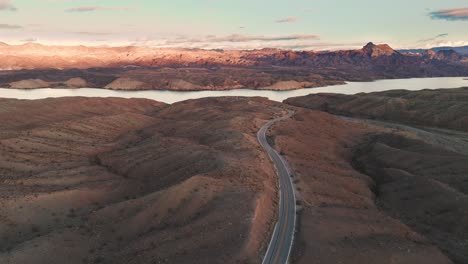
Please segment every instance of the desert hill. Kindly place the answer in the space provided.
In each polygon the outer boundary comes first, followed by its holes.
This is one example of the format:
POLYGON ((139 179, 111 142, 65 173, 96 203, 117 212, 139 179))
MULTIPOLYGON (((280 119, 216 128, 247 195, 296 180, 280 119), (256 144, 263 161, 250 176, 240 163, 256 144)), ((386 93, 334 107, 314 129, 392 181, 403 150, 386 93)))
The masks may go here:
MULTIPOLYGON (((308 263, 313 259, 325 263, 463 263, 466 259, 466 221, 461 221, 466 205, 466 147, 449 149, 449 144, 467 144, 460 141, 449 141, 445 132, 443 142, 435 131, 430 136, 412 131, 338 117, 319 111, 272 102, 262 98, 225 97, 191 100, 169 105, 143 99, 91 98, 71 98, 28 100, 0 99, 1 130, 0 135, 0 217, 0 262, 9 263, 240 263, 260 263, 271 234, 277 208, 276 177, 272 165, 256 140, 256 132, 268 120, 285 114, 284 108, 295 110, 294 116, 273 126, 269 133, 269 140, 291 165, 295 185, 299 194, 299 212, 298 231, 292 254, 292 263, 308 263)), ((440 91, 440 97, 450 97, 440 91)))
POLYGON ((461 88, 457 89, 447 89, 414 91, 396 90, 372 93, 365 93, 353 95, 333 94, 312 94, 307 96, 287 99, 285 102, 292 105, 325 111, 332 113, 337 114, 383 120, 420 126, 443 128, 464 131, 468 131, 468 88, 461 88))
POLYGON ((142 99, 92 98, 61 98, 30 101, 0 99, 1 132, 0 137, 0 237, 0 263, 250 263, 258 263, 267 242, 276 209, 276 177, 266 155, 256 144, 256 130, 267 120, 283 113, 266 99, 226 98, 193 100, 170 105, 142 99))
POLYGON ((466 262, 466 246, 462 241, 467 238, 464 218, 466 193, 459 193, 451 189, 467 180, 461 168, 467 169, 467 156, 447 150, 443 147, 433 147, 413 133, 369 124, 362 122, 349 121, 321 112, 296 108, 296 114, 292 119, 279 123, 271 132, 276 148, 280 150, 294 171, 294 181, 300 193, 301 207, 297 237, 293 248, 292 263, 308 263, 315 262, 328 264, 341 263, 357 264, 364 263, 402 264, 421 263, 442 264, 466 262), (392 137, 404 139, 390 144, 386 139, 392 137), (442 172, 431 164, 445 164, 442 172), (374 146, 375 150, 370 150, 369 141, 374 146), (380 171, 371 171, 376 167, 380 171), (455 157, 451 163, 446 162, 455 157))
POLYGON ((396 263, 466 263, 468 259, 466 239, 468 235, 466 221, 468 190, 466 171, 468 167, 468 157, 467 88, 411 91, 404 90, 352 95, 330 94, 319 94, 287 99, 285 103, 314 111, 302 113, 314 113, 318 110, 341 115, 322 122, 316 117, 309 123, 305 114, 295 116, 295 120, 281 123, 277 131, 277 146, 281 149, 295 169, 304 200, 304 207, 301 237, 302 247, 296 247, 297 263, 306 263, 319 257, 322 263, 337 263, 345 259, 345 263, 384 263, 391 259, 396 263), (409 239, 421 246, 433 244, 439 249, 440 253, 424 248, 403 250, 409 239), (403 224, 404 228, 393 231, 394 221, 403 224), (429 259, 421 259, 417 252, 424 254, 429 259), (322 243, 316 243, 316 237, 324 238, 322 243), (440 252, 448 258, 441 258, 440 252))

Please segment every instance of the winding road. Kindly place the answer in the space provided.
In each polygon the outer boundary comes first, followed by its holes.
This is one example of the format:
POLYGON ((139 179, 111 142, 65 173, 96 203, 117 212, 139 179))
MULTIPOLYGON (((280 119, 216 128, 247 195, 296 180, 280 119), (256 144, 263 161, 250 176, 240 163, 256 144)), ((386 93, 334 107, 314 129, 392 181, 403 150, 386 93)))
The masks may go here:
POLYGON ((295 192, 290 172, 285 161, 274 148, 270 146, 267 140, 266 133, 271 126, 277 122, 290 118, 295 112, 288 110, 288 115, 269 121, 268 123, 261 127, 257 134, 257 139, 272 161, 277 173, 279 185, 279 203, 278 218, 273 232, 272 237, 262 263, 265 264, 286 264, 288 261, 294 238, 296 218, 296 201, 295 192))

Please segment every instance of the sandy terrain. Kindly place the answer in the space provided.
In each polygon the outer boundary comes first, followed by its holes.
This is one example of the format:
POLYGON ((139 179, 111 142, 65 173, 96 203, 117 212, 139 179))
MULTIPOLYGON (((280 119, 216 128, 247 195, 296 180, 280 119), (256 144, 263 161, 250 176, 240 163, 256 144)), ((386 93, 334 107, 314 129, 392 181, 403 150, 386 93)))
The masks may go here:
POLYGON ((0 263, 258 263, 268 240, 276 210, 276 178, 269 160, 256 141, 256 131, 267 120, 283 114, 273 103, 264 99, 227 98, 192 100, 168 106, 149 100, 64 98, 27 101, 0 99, 1 132, 0 137, 0 196, 0 263))

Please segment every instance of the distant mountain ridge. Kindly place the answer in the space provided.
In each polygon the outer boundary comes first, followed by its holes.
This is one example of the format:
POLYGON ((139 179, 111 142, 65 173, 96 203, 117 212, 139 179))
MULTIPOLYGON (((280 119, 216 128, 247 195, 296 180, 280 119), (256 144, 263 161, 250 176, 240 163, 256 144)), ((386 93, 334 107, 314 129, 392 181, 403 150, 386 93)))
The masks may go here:
POLYGON ((417 53, 421 54, 425 53, 429 50, 436 51, 443 51, 452 50, 462 55, 468 55, 468 46, 464 46, 454 47, 446 46, 444 47, 436 47, 429 49, 405 49, 399 50, 399 52, 406 53, 417 53))
POLYGON ((139 47, 134 46, 124 47, 49 46, 37 44, 27 44, 15 46, 0 43, 0 87, 21 88, 64 87, 74 88, 83 87, 135 90, 153 89, 176 90, 218 90, 248 88, 257 89, 288 90, 344 83, 346 81, 370 81, 378 79, 427 77, 447 77, 468 76, 468 57, 451 50, 427 51, 423 54, 409 54, 395 50, 386 44, 375 44, 370 42, 360 49, 332 51, 297 51, 267 48, 256 50, 213 50, 139 47))
MULTIPOLYGON (((257 50, 212 50, 138 47, 134 46, 120 47, 55 46, 48 46, 32 43, 14 46, 0 42, 0 70, 45 69, 84 69, 98 67, 127 67, 131 66, 148 67, 159 67, 168 66, 172 67, 187 66, 269 66, 273 65, 294 66, 332 66, 352 64, 397 64, 401 61, 403 63, 405 55, 393 49, 387 44, 375 44, 370 42, 361 49, 323 52, 285 50, 268 48, 257 50)), ((444 60, 446 56, 433 56, 432 58, 444 60)), ((455 62, 454 55, 449 60, 455 62)))

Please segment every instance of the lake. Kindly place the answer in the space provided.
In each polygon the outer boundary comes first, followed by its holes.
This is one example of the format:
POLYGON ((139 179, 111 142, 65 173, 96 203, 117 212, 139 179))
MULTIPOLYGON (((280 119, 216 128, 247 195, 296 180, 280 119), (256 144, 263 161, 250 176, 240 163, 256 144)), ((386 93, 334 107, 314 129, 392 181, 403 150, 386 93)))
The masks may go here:
POLYGON ((185 100, 207 97, 232 96, 259 96, 266 97, 272 100, 280 102, 291 97, 302 96, 315 93, 331 93, 354 94, 364 92, 373 92, 398 89, 413 90, 448 88, 468 87, 468 80, 464 77, 446 77, 442 78, 423 78, 403 79, 381 80, 373 82, 349 82, 344 85, 320 87, 321 88, 311 88, 289 91, 270 91, 243 89, 224 91, 191 91, 187 92, 179 91, 116 91, 112 90, 88 88, 74 89, 50 89, 50 88, 26 90, 18 89, 10 89, 0 88, 0 97, 6 98, 29 99, 39 99, 51 97, 64 97, 73 96, 96 97, 146 98, 167 103, 172 103, 185 100))

